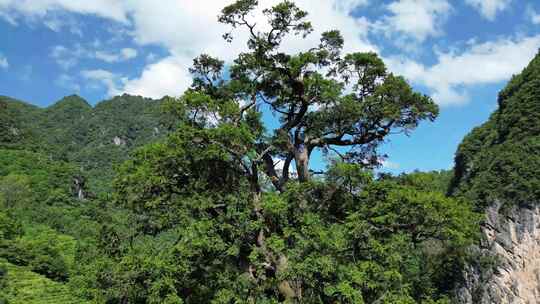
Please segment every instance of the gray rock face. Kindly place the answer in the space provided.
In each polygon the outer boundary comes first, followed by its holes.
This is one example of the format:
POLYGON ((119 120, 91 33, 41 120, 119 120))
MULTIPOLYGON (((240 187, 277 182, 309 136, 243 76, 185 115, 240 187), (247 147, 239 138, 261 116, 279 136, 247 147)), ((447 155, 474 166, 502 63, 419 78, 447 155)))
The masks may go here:
POLYGON ((124 146, 126 145, 126 141, 123 139, 117 136, 116 135, 113 139, 113 141, 114 145, 119 146, 124 146))
POLYGON ((540 303, 540 207, 515 207, 508 211, 500 211, 501 203, 495 203, 486 210, 486 222, 482 229, 485 237, 482 246, 482 251, 496 258, 495 269, 479 269, 471 266, 467 272, 464 286, 457 293, 458 302, 466 304, 493 304, 497 303, 526 304, 540 303))

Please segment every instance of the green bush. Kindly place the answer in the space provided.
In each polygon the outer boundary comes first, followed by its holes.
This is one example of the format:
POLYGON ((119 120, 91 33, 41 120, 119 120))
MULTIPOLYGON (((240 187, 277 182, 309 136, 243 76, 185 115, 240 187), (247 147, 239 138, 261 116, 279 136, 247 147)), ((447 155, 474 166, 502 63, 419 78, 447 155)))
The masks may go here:
POLYGON ((5 212, 0 212, 0 242, 3 240, 10 240, 15 238, 21 235, 22 231, 22 227, 20 223, 6 214, 5 212))

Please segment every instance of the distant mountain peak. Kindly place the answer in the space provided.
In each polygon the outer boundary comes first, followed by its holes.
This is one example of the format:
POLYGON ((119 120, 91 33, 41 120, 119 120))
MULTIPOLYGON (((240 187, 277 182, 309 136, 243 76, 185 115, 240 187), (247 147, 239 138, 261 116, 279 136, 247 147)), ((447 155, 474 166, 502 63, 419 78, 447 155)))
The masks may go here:
POLYGON ((54 108, 66 106, 76 107, 80 107, 88 109, 88 110, 92 109, 92 106, 83 98, 78 95, 70 95, 64 97, 48 108, 54 108))

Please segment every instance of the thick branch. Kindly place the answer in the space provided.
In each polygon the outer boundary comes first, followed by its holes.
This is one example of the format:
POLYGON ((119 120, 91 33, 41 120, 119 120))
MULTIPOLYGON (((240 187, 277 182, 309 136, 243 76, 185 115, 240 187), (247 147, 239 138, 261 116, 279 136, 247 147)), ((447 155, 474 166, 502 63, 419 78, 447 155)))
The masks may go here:
POLYGON ((352 134, 348 134, 342 133, 334 137, 321 137, 309 140, 308 145, 310 147, 321 147, 333 145, 336 146, 350 146, 367 144, 375 140, 383 138, 390 133, 391 128, 395 122, 395 120, 391 120, 390 122, 374 131, 368 131, 361 135, 352 134), (344 139, 345 135, 352 135, 352 138, 344 139))
POLYGON ((239 124, 237 123, 242 119, 244 112, 248 110, 256 104, 256 93, 252 95, 252 97, 250 103, 247 104, 240 108, 239 115, 236 119, 235 122, 235 124, 239 124))
POLYGON ((279 178, 276 169, 275 171, 275 166, 274 161, 271 155, 267 153, 263 155, 262 154, 265 167, 265 171, 267 175, 270 179, 275 188, 279 191, 282 191, 282 185, 279 178))
POLYGON ((280 182, 280 183, 282 186, 286 184, 289 180, 290 176, 289 174, 289 170, 291 163, 294 158, 294 154, 293 153, 289 153, 286 158, 284 162, 282 176, 280 182))

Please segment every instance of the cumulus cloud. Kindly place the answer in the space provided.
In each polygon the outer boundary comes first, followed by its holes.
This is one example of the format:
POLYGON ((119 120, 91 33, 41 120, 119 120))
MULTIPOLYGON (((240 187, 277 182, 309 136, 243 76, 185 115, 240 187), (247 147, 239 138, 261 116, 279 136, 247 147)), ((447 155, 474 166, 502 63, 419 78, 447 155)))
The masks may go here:
POLYGON ((512 0, 466 0, 466 3, 478 10, 483 17, 491 21, 495 20, 497 13, 501 12, 510 7, 512 0))
POLYGON ((358 8, 368 5, 369 1, 367 0, 340 0, 342 1, 337 1, 334 3, 334 7, 341 11, 348 13, 358 8))
POLYGON ((7 58, 5 57, 1 54, 0 55, 0 69, 5 69, 6 71, 9 67, 9 64, 7 58))
MULTIPOLYGON (((150 92, 155 95, 161 92, 181 92, 192 83, 186 72, 195 56, 201 53, 207 53, 221 58, 229 62, 241 51, 245 48, 244 44, 247 33, 237 33, 237 39, 231 44, 225 43, 221 37, 226 29, 216 21, 221 9, 234 0, 205 0, 193 1, 161 0, 158 5, 150 1, 134 1, 100 0, 91 1, 75 0, 0 0, 0 16, 14 23, 19 19, 26 18, 49 20, 51 16, 58 12, 67 12, 93 15, 114 21, 124 29, 129 29, 129 34, 140 46, 153 45, 162 46, 169 52, 169 56, 160 60, 151 62, 144 68, 140 77, 132 79, 126 83, 125 91, 138 92, 150 92), (172 81, 164 81, 158 77, 164 74, 175 75, 172 81)), ((376 51, 376 47, 367 40, 369 25, 368 19, 351 17, 351 12, 359 7, 368 4, 368 0, 329 0, 325 1, 297 0, 297 4, 308 11, 316 31, 307 39, 300 42, 296 40, 285 41, 286 50, 299 50, 314 46, 318 41, 321 32, 332 29, 341 29, 346 42, 345 49, 349 51, 376 51)), ((65 69, 71 68, 83 57, 90 57, 87 53, 82 52, 68 55, 65 47, 52 51, 51 56, 65 69)), ((93 54, 95 58, 110 62, 129 57, 128 53, 121 55, 100 51, 93 54)), ((261 7, 269 7, 279 2, 279 0, 260 0, 261 7)), ((250 17, 259 24, 263 15, 259 12, 250 17)), ((60 25, 49 22, 50 27, 56 28, 60 25)))
POLYGON ((191 76, 185 68, 190 65, 190 61, 180 56, 171 56, 146 66, 140 77, 128 80, 123 85, 122 91, 131 94, 154 98, 160 98, 166 95, 171 96, 178 96, 182 94, 184 89, 191 84, 191 76))
POLYGON ((438 52, 436 64, 429 66, 407 59, 393 57, 386 60, 391 70, 406 77, 412 82, 426 86, 432 91, 435 101, 441 105, 462 104, 470 100, 466 89, 476 85, 497 83, 508 79, 522 70, 535 55, 540 47, 540 35, 536 36, 516 38, 504 38, 493 41, 481 43, 472 43, 464 52, 438 52))
MULTIPOLYGON (((145 1, 131 2, 129 8, 134 28, 132 34, 136 42, 142 45, 161 45, 170 51, 170 56, 150 64, 145 68, 140 77, 129 81, 123 91, 130 92, 150 93, 153 98, 162 93, 180 93, 191 84, 191 79, 187 72, 194 57, 201 53, 207 53, 221 58, 229 62, 240 52, 245 49, 246 32, 235 33, 236 37, 232 44, 225 43, 221 37, 226 29, 216 21, 221 8, 233 2, 229 0, 203 0, 186 3, 170 0, 164 0, 158 5, 145 1), (163 81, 162 74, 170 75, 167 81, 163 81), (177 34, 180 28, 182 35, 177 34)), ((296 4, 310 12, 309 18, 317 31, 302 41, 295 39, 284 41, 285 50, 294 51, 316 46, 321 32, 335 28, 341 30, 346 42, 345 49, 349 51, 376 51, 376 47, 367 40, 369 25, 367 19, 349 16, 352 10, 368 3, 364 0, 339 0, 321 1, 297 0, 296 4)), ((261 7, 268 7, 278 2, 278 0, 260 0, 261 7)), ((264 18, 260 12, 250 17, 260 24, 265 23, 258 19, 264 18)))
MULTIPOLYGON (((128 78, 102 69, 87 70, 82 73, 83 77, 105 87, 110 95, 124 92, 158 98, 164 95, 179 95, 192 83, 188 70, 194 57, 201 53, 207 53, 231 62, 238 53, 245 49, 246 32, 235 33, 236 38, 231 45, 224 42, 220 37, 226 29, 216 21, 221 8, 234 0, 205 0, 191 1, 163 0, 157 5, 149 1, 125 1, 109 0, 87 1, 63 0, 43 0, 39 2, 27 0, 0 0, 0 16, 9 13, 12 23, 23 17, 34 18, 47 17, 57 11, 94 15, 113 21, 123 36, 129 36, 140 46, 160 46, 169 52, 167 56, 159 58, 151 54, 147 56, 146 65, 139 74, 128 78)), ((406 42, 419 43, 444 33, 444 24, 453 10, 449 0, 394 0, 383 7, 388 12, 378 21, 372 22, 363 17, 352 17, 352 11, 369 4, 367 0, 328 0, 324 1, 296 0, 296 4, 308 11, 316 31, 305 40, 295 39, 285 41, 283 49, 287 51, 304 50, 317 44, 321 32, 331 29, 341 30, 346 42, 344 51, 379 51, 368 39, 369 29, 382 31, 397 44, 406 42)), ((540 45, 540 37, 530 37, 499 39, 491 42, 469 44, 463 52, 436 52, 436 64, 427 65, 405 58, 390 57, 385 59, 393 71, 406 76, 410 81, 427 87, 440 105, 466 103, 469 99, 468 89, 473 85, 494 83, 505 80, 525 66, 540 45)), ((118 51, 103 50, 101 44, 97 46, 56 46, 51 51, 51 57, 65 69, 73 68, 82 58, 91 58, 109 62, 120 62, 138 56, 137 50, 128 48, 118 51)), ((488 19, 509 6, 510 0, 465 0, 471 5, 478 8, 488 19)), ((262 14, 258 12, 249 17, 259 25, 264 24, 262 14)), ((261 7, 269 7, 280 0, 260 0, 261 7)))
POLYGON ((443 26, 452 10, 452 7, 447 0, 398 0, 387 5, 386 8, 391 14, 385 16, 380 20, 374 23, 374 27, 377 31, 382 32, 388 37, 398 38, 404 34, 409 38, 421 43, 428 38, 438 36, 443 33, 443 26))
POLYGON ((159 99, 164 96, 180 96, 183 92, 178 85, 183 83, 187 84, 191 84, 191 77, 185 67, 188 63, 183 61, 178 57, 170 56, 146 67, 140 77, 131 79, 103 69, 85 70, 81 72, 83 78, 90 81, 90 87, 93 88, 105 87, 109 96, 113 96, 125 93, 159 99))

